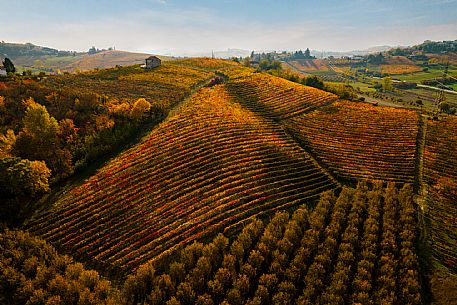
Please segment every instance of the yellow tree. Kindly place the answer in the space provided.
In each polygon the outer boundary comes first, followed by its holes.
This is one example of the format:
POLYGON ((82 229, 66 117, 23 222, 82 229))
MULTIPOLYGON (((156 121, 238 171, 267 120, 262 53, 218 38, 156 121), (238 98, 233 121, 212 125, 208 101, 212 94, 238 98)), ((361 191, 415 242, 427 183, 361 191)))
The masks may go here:
POLYGON ((147 100, 143 98, 139 98, 134 104, 130 112, 130 117, 135 120, 141 120, 148 111, 150 110, 151 106, 151 105, 147 100))
POLYGON ((53 171, 53 175, 60 178, 68 175, 72 171, 71 158, 71 154, 68 150, 61 147, 59 136, 59 125, 56 119, 49 115, 45 107, 37 103, 31 98, 26 101, 27 107, 23 122, 23 127, 16 139, 13 151, 15 155, 25 159, 34 160, 40 160, 45 161, 48 167, 53 171))
POLYGON ((9 129, 8 129, 5 135, 4 135, 0 133, 0 158, 11 157, 12 155, 12 150, 14 145, 16 141, 16 135, 15 135, 13 130, 9 129))

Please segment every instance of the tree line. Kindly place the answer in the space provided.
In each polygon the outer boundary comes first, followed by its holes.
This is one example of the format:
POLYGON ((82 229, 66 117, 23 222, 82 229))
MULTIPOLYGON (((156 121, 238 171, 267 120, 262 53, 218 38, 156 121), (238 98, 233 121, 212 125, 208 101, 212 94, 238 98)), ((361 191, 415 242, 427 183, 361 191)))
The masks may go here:
POLYGON ((384 188, 379 183, 370 188, 362 182, 356 190, 344 188, 338 197, 332 192, 325 192, 312 212, 303 206, 293 213, 279 212, 266 224, 259 220, 254 220, 231 242, 222 235, 217 236, 212 243, 204 245, 197 243, 185 248, 165 272, 155 272, 151 266, 145 266, 135 275, 129 276, 125 285, 124 296, 130 303, 151 304, 250 304, 343 304, 347 303, 374 304, 421 304, 420 286, 417 259, 414 249, 416 226, 412 187, 408 185, 397 191, 393 183, 384 188), (143 281, 148 273, 148 285, 143 281), (144 290, 147 285, 150 289, 144 290))
POLYGON ((143 123, 160 114, 163 110, 153 106, 144 97, 131 102, 121 101, 91 92, 65 88, 57 90, 30 80, 18 78, 0 84, 0 169, 0 195, 3 199, 0 205, 0 222, 14 223, 25 206, 39 195, 49 191, 51 186, 71 176, 75 171, 84 169, 87 165, 126 142, 143 123))

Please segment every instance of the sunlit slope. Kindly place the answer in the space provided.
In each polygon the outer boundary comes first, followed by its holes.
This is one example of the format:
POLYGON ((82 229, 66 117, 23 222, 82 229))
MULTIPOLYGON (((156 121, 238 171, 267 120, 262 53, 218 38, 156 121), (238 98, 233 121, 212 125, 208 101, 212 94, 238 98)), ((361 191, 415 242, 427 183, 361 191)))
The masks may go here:
POLYGON ((167 107, 181 100, 186 96, 190 94, 191 90, 200 83, 213 76, 214 73, 196 68, 188 67, 177 64, 179 62, 165 62, 160 67, 150 70, 145 70, 137 66, 110 69, 53 77, 46 80, 46 86, 58 90, 62 89, 84 91, 92 92, 110 98, 114 98, 121 102, 126 100, 135 99, 143 97, 152 102, 162 104, 167 107))
POLYGON ((224 85, 201 90, 174 116, 154 130, 139 144, 123 153, 79 187, 74 189, 59 199, 54 208, 34 221, 30 229, 65 251, 109 269, 128 271, 148 261, 155 259, 196 239, 226 229, 251 216, 281 208, 303 204, 315 200, 322 191, 337 187, 337 183, 318 166, 279 126, 264 119, 233 101, 224 85))
POLYGON ((425 214, 429 229, 431 243, 435 257, 452 269, 457 270, 457 118, 450 116, 443 121, 428 121, 426 142, 424 160, 424 173, 425 179, 428 185, 426 193, 426 209, 425 214))
POLYGON ((337 178, 345 180, 368 179, 378 179, 390 181, 413 183, 415 179, 416 145, 419 118, 416 112, 392 108, 373 106, 368 104, 345 101, 341 101, 334 104, 304 115, 296 117, 287 121, 287 128, 301 140, 334 174, 337 178))
MULTIPOLYGON (((141 53, 137 53, 122 51, 110 50, 108 51, 104 51, 96 54, 90 55, 86 55, 82 57, 74 62, 62 68, 67 71, 74 71, 78 69, 82 71, 91 70, 97 68, 101 69, 114 67, 118 65, 121 66, 128 66, 145 63, 145 59, 152 55, 141 53)), ((170 58, 163 56, 159 56, 163 62, 165 60, 170 60, 170 58)))
POLYGON ((249 74, 247 69, 247 75, 238 77, 229 82, 228 86, 231 93, 238 98, 239 102, 248 108, 263 115, 263 116, 277 120, 282 120, 308 112, 333 102, 339 98, 335 95, 315 88, 305 86, 263 73, 253 73, 249 74))
POLYGON ((400 182, 414 182, 416 174, 415 170, 416 162, 416 144, 419 127, 419 115, 413 111, 375 106, 365 103, 352 102, 339 100, 337 96, 324 91, 294 83, 265 74, 246 72, 243 76, 240 72, 229 83, 228 88, 241 104, 262 116, 281 124, 303 147, 320 161, 337 179, 354 181, 358 179, 377 179, 400 182))

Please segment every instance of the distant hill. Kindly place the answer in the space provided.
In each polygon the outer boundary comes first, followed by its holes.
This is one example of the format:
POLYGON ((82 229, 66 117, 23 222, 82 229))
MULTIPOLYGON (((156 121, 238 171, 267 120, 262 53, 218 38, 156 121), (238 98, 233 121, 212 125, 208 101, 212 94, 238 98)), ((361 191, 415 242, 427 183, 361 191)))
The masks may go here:
POLYGON ((22 43, 7 43, 3 41, 0 44, 0 55, 8 57, 12 59, 23 56, 63 56, 77 54, 77 52, 69 51, 59 51, 59 50, 47 47, 37 46, 30 43, 20 44, 22 43))
MULTIPOLYGON (((144 59, 151 54, 112 50, 97 50, 95 54, 91 52, 86 52, 64 51, 46 47, 37 46, 30 43, 23 44, 0 42, 0 57, 7 57, 12 59, 19 72, 26 70, 31 70, 35 72, 43 71, 48 72, 54 72, 63 71, 72 72, 76 70, 82 70, 80 71, 91 70, 97 68, 109 68, 117 65, 122 66, 127 66, 144 63, 144 59)), ((159 56, 163 61, 171 58, 164 56, 159 56)))
MULTIPOLYGON (((90 55, 87 54, 80 57, 75 61, 62 68, 63 71, 73 71, 77 69, 83 70, 90 70, 96 68, 106 68, 113 67, 117 65, 122 66, 128 66, 138 64, 143 64, 145 60, 151 54, 139 53, 133 53, 124 51, 111 50, 107 51, 104 51, 96 54, 90 55)), ((159 56, 163 60, 171 59, 169 57, 159 56)))
POLYGON ((350 57, 355 56, 362 56, 371 54, 375 53, 384 52, 393 48, 393 47, 384 45, 386 46, 377 46, 362 50, 340 51, 342 52, 336 51, 327 51, 311 50, 311 55, 312 55, 318 58, 324 57, 334 56, 332 57, 338 58, 346 56, 350 57))

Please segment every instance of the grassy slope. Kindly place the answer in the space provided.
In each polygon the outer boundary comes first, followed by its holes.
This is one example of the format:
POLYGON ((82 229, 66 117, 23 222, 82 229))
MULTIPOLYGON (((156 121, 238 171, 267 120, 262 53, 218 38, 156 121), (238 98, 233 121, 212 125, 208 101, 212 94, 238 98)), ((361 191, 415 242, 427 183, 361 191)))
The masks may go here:
MULTIPOLYGON (((68 65, 61 70, 66 71, 73 71, 79 69, 83 71, 98 68, 102 69, 105 68, 113 67, 117 65, 124 66, 128 66, 138 64, 143 64, 146 58, 151 55, 142 53, 134 53, 122 51, 105 51, 92 55, 85 55, 80 59, 68 65)), ((158 56, 163 60, 167 60, 170 58, 162 56, 158 56)))
MULTIPOLYGON (((78 69, 82 71, 92 70, 96 68, 109 68, 117 65, 124 66, 128 66, 138 64, 143 64, 145 59, 151 54, 139 53, 135 53, 123 51, 111 50, 113 51, 104 51, 93 55, 83 54, 85 55, 78 54, 74 56, 52 56, 48 55, 35 57, 36 56, 21 56, 14 59, 14 62, 19 71, 30 69, 35 72, 42 70, 65 71, 72 72, 78 69)), ((163 60, 168 60, 172 58, 163 56, 158 56, 163 60)))

